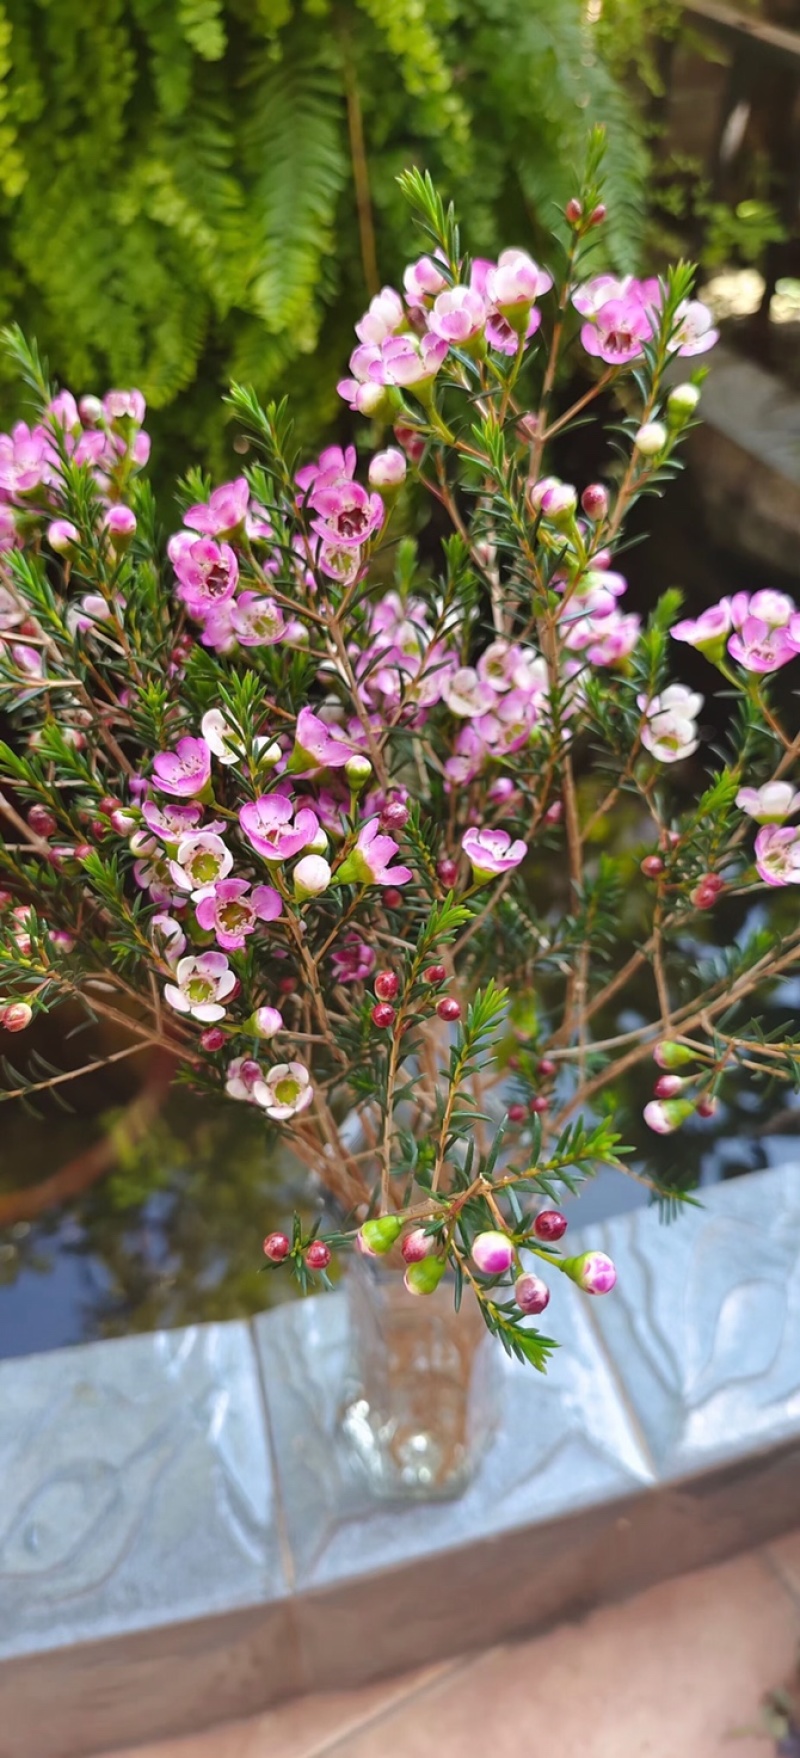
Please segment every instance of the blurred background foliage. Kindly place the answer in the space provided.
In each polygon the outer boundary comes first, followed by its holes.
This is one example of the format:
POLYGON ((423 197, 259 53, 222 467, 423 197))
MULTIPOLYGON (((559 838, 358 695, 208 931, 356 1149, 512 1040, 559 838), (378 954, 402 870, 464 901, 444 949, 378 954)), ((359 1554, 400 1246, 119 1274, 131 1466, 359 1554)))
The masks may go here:
MULTIPOLYGON (((0 322, 18 318, 39 341, 57 377, 80 391, 137 383, 155 412, 156 464, 177 444, 182 468, 195 459, 219 466, 230 452, 220 419, 219 395, 231 378, 247 380, 262 394, 290 387, 306 436, 340 412, 334 388, 352 346, 352 322, 381 282, 395 278, 418 246, 395 176, 411 162, 423 163, 457 204, 471 252, 490 254, 507 242, 538 248, 572 190, 572 171, 591 121, 607 124, 609 221, 602 242, 608 264, 625 271, 639 265, 648 163, 638 111, 626 88, 631 70, 653 88, 652 35, 671 15, 663 0, 564 0, 225 0, 3 0, 0 12, 0 322)), ((12 394, 2 385, 0 415, 10 415, 12 394)))

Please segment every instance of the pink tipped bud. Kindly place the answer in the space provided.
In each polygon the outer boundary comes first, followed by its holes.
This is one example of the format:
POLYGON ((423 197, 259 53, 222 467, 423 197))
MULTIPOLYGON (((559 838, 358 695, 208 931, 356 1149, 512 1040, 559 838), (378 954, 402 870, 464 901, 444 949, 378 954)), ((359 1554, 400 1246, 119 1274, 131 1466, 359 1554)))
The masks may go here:
POLYGON ((33 1015, 32 1007, 28 1003, 22 1002, 14 1002, 0 1008, 0 1029, 12 1032, 24 1031, 31 1022, 33 1015))
POLYGON ((677 1130, 681 1125, 694 1111, 694 1105, 687 1100, 675 1099, 649 1101, 643 1112, 644 1119, 650 1129, 659 1134, 669 1134, 677 1130))
POLYGON ((565 216, 570 225, 574 226, 578 224, 583 216, 583 209, 582 204, 579 199, 573 197, 568 200, 565 207, 565 216))
POLYGON ((390 447, 374 455, 370 463, 368 474, 370 486, 383 494, 388 490, 396 493, 404 482, 407 472, 407 463, 403 452, 394 447, 390 447))
POLYGON ((391 1002, 396 998, 399 988, 399 979, 394 971, 385 971, 377 974, 374 981, 374 991, 380 1001, 391 1002))
POLYGON ((457 1021, 461 1016, 461 1005, 454 997, 444 997, 437 1003, 436 1013, 444 1021, 450 1023, 457 1021))
POLYGON ((696 1060, 696 1053, 686 1046, 671 1040, 663 1040, 656 1045, 653 1053, 654 1059, 658 1066, 665 1070, 673 1070, 696 1060))
POLYGON ((331 1251, 328 1245, 320 1240, 313 1240, 304 1253, 306 1266, 313 1271, 321 1271, 327 1268, 331 1260, 331 1251))
POLYGON ((552 1059, 544 1057, 540 1060, 537 1066, 537 1073, 540 1078, 545 1079, 553 1078, 557 1072, 557 1065, 552 1059))
POLYGON ((615 1285, 617 1278, 616 1268, 612 1260, 603 1252, 596 1250, 590 1250, 575 1258, 562 1260, 560 1267, 583 1291, 593 1295, 600 1295, 610 1292, 615 1285))
POLYGON ((591 226, 597 226, 603 223, 607 215, 607 209, 605 204, 601 202, 597 204, 590 214, 588 224, 591 226))
POLYGON ((206 1051, 212 1053, 221 1049, 226 1041, 225 1033, 217 1027, 210 1027, 201 1034, 200 1045, 206 1051))
POLYGON ((424 1228, 416 1227, 406 1234, 401 1243, 401 1249, 403 1257, 407 1264, 417 1263, 428 1257, 434 1249, 435 1242, 433 1237, 425 1232, 424 1228))
POLYGON ((714 1116, 718 1108, 718 1100, 714 1095, 709 1094, 699 1100, 696 1107, 697 1115, 703 1118, 710 1118, 714 1116))
POLYGON ((471 1253, 474 1264, 484 1274, 493 1276, 503 1274, 508 1271, 514 1260, 514 1246, 507 1234, 496 1231, 486 1231, 476 1236, 472 1245, 471 1253))
POLYGON ((535 1218, 533 1231, 536 1237, 544 1243, 553 1243, 562 1238, 568 1227, 567 1217, 560 1211, 554 1210, 544 1210, 535 1218))
POLYGON ((332 871, 330 866, 323 856, 316 854, 310 854, 303 857, 297 864, 293 872, 293 887, 296 900, 302 902, 316 897, 324 893, 331 883, 332 871))
POLYGON ((127 549, 136 531, 137 525, 136 516, 130 508, 119 504, 109 507, 104 519, 104 526, 112 546, 119 554, 127 549))
POLYGON ((69 521, 57 518, 48 526, 47 537, 51 547, 57 554, 68 556, 73 554, 79 542, 79 530, 69 521))
POLYGON ((423 980, 432 985, 438 985, 445 981, 446 977, 446 968, 440 964, 432 964, 424 969, 422 975, 423 980))
POLYGON ((655 1098, 659 1100, 674 1098, 682 1091, 685 1083, 681 1077, 675 1074, 662 1074, 655 1083, 654 1092, 655 1098))
POLYGON ((263 1250, 264 1254, 270 1262, 277 1263, 282 1262, 290 1252, 290 1241, 286 1234, 276 1231, 267 1235, 263 1242, 263 1250))
POLYGON ((437 862, 437 874, 442 883, 449 888, 455 885, 458 875, 458 863, 450 857, 444 857, 437 862))
POLYGON ((399 801, 389 801, 383 808, 380 814, 380 825, 382 829, 389 831, 402 830, 409 820, 409 810, 403 802, 399 801))
POLYGON ((525 1105, 521 1103, 513 1103, 509 1105, 507 1114, 510 1122, 518 1124, 524 1122, 527 1117, 527 1109, 525 1105))
POLYGON ((544 1281, 535 1274, 526 1272, 517 1278, 514 1287, 514 1296, 519 1309, 526 1314, 538 1314, 544 1311, 550 1301, 550 1292, 544 1281))
POLYGON ((595 523, 599 523, 607 516, 609 505, 609 497, 607 489, 602 484, 592 483, 585 488, 581 497, 581 506, 586 515, 595 523))
POLYGON ((379 1002, 371 1009, 371 1018, 374 1025, 379 1029, 388 1029, 392 1027, 395 1021, 396 1015, 395 1009, 388 1003, 379 1002))
POLYGON ((656 854, 652 854, 647 856, 641 861, 640 866, 641 870, 645 877, 652 879, 660 877, 665 872, 665 864, 662 858, 656 854))
MULTIPOLYGON (((283 1017, 279 1010, 270 1006, 262 1006, 255 1010, 249 1023, 255 1035, 265 1039, 271 1038, 283 1029, 283 1017)), ((289 979, 293 987, 294 979, 289 979)))
POLYGON ((534 1095, 529 1102, 529 1110, 533 1115, 543 1114, 549 1109, 549 1102, 546 1096, 542 1095, 534 1095))
POLYGON ((561 820, 563 813, 563 805, 561 801, 555 801, 549 806, 544 815, 544 823, 548 826, 553 826, 558 824, 561 820))
POLYGON ((39 837, 48 838, 54 834, 57 828, 57 822, 53 814, 43 805, 34 804, 29 810, 27 816, 27 821, 32 831, 39 837))

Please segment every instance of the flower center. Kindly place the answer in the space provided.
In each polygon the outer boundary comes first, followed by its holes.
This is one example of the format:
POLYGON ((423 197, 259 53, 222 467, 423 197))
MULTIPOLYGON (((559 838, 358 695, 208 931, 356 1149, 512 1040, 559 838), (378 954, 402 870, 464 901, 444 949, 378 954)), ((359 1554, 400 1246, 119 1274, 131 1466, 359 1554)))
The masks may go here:
POLYGON ((208 569, 205 576, 205 588, 207 595, 213 598, 224 594, 228 585, 228 571, 222 562, 215 562, 208 569))
POLYGON ((274 1089, 275 1098, 282 1105, 290 1105, 294 1103, 299 1095, 300 1089, 296 1080, 290 1077, 279 1080, 274 1089))
POLYGON ((219 925, 229 931, 235 931, 244 925, 249 925, 251 917, 251 911, 248 905, 242 902, 232 901, 223 905, 217 912, 219 925))
POLYGON ((209 851, 203 851, 190 858, 188 865, 191 875, 201 883, 210 883, 216 878, 219 867, 219 859, 215 854, 209 851))
POLYGON ((189 979, 185 991, 188 999, 193 1005, 202 1004, 213 998, 214 988, 210 980, 206 977, 195 975, 189 979))

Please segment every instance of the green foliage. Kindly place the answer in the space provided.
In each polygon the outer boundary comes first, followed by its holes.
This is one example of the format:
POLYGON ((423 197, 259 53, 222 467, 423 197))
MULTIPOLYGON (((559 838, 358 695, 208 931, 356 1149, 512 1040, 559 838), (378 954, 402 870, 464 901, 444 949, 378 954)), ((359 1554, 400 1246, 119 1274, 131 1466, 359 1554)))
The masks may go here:
POLYGON ((20 315, 41 340, 59 379, 85 391, 136 382, 161 416, 156 425, 157 454, 172 480, 167 452, 177 440, 195 459, 219 463, 225 451, 216 416, 218 392, 231 377, 249 381, 263 397, 292 381, 304 434, 340 413, 333 386, 352 343, 350 325, 367 301, 368 239, 360 234, 353 152, 372 207, 361 227, 375 230, 379 278, 394 278, 413 247, 413 229, 396 176, 419 153, 469 223, 473 248, 489 254, 505 242, 536 246, 571 192, 588 121, 607 126, 608 250, 616 267, 634 268, 641 229, 645 161, 636 119, 596 36, 586 31, 581 1, 438 0, 422 9, 412 0, 350 0, 333 15, 325 5, 271 0, 244 9, 233 0, 59 0, 8 0, 0 13, 0 321, 20 315))

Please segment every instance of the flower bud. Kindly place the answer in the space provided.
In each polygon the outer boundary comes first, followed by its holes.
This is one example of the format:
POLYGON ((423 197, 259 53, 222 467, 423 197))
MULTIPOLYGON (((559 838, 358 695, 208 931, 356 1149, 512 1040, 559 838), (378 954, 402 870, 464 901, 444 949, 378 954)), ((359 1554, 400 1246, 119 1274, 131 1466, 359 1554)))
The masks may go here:
POLYGON ((534 1222, 533 1230, 536 1237, 543 1243, 554 1243, 562 1238, 568 1227, 567 1217, 559 1210, 544 1210, 539 1213, 534 1222))
POLYGON ((100 422, 104 413, 101 399, 93 395, 85 395, 79 400, 78 409, 81 420, 86 426, 93 426, 100 422))
POLYGON ((323 827, 320 825, 312 840, 308 843, 307 848, 308 853, 316 855, 325 855, 329 847, 329 839, 323 827))
POLYGON ((330 865, 320 854, 309 854, 300 859, 293 871, 293 883, 295 899, 300 902, 319 896, 327 890, 331 882, 332 872, 330 865))
POLYGON ((607 214, 607 207, 603 202, 597 204, 590 214, 588 222, 588 226, 597 226, 603 223, 607 214))
POLYGON ((138 819, 130 812, 121 807, 115 807, 109 815, 112 828, 120 835, 128 835, 135 829, 138 819))
POLYGON ((437 862, 437 874, 442 883, 451 889, 455 884, 458 876, 458 863, 450 857, 444 857, 437 862))
POLYGON ((424 969, 422 973, 422 980, 433 985, 438 985, 445 981, 447 975, 445 966, 440 964, 432 964, 424 969))
POLYGON ((44 805, 33 804, 27 814, 27 822, 33 832, 38 836, 45 838, 52 836, 57 828, 57 822, 53 814, 44 805))
POLYGON ((573 519, 577 509, 578 501, 577 491, 571 484, 557 483, 546 488, 540 499, 541 510, 548 519, 560 529, 569 525, 573 519))
POLYGON ((668 395, 666 412, 668 421, 671 426, 681 426, 694 414, 700 399, 700 389, 688 381, 674 387, 668 395))
POLYGON ((385 1256, 394 1246, 402 1231, 404 1223, 400 1216, 386 1216, 369 1220, 363 1223, 357 1237, 358 1248, 367 1256, 385 1256))
POLYGON ((471 1254, 474 1264, 484 1274, 493 1276, 506 1273, 514 1261, 515 1253, 513 1243, 507 1234, 497 1231, 488 1231, 478 1234, 472 1243, 471 1254))
POLYGON ((345 765, 345 773, 352 792, 360 791, 369 780, 372 774, 372 765, 367 757, 360 755, 353 755, 345 765))
POLYGON ((508 1106, 507 1116, 510 1122, 519 1124, 525 1121, 527 1116, 527 1110, 525 1105, 521 1103, 513 1103, 508 1106))
POLYGON ((63 519, 58 519, 51 522, 47 531, 47 537, 52 549, 58 554, 68 557, 73 555, 79 542, 79 531, 70 521, 63 519))
POLYGON ((263 1242, 263 1252, 270 1262, 277 1263, 284 1261, 290 1250, 290 1240, 285 1233, 275 1231, 266 1236, 263 1242))
POLYGON ((136 516, 131 509, 123 505, 115 504, 108 509, 104 519, 104 526, 113 549, 120 554, 128 548, 137 528, 136 516))
POLYGON ((388 1029, 392 1027, 395 1021, 396 1015, 395 1009, 388 1003, 378 1001, 371 1010, 371 1018, 374 1025, 379 1029, 388 1029))
POLYGON ((545 1113, 549 1108, 549 1102, 546 1096, 541 1095, 534 1095, 529 1101, 529 1109, 531 1113, 535 1115, 545 1113))
POLYGON ((446 1259, 430 1255, 421 1260, 414 1261, 409 1264, 404 1277, 404 1284, 408 1292, 416 1296, 424 1296, 434 1293, 444 1274, 447 1266, 446 1259))
POLYGON ((570 225, 574 226, 578 224, 583 216, 583 209, 581 201, 574 197, 568 200, 565 207, 565 216, 570 225))
POLYGON ((663 1074, 657 1080, 654 1087, 654 1097, 659 1100, 675 1098, 683 1089, 686 1082, 676 1074, 663 1074))
POLYGON ((387 802, 380 814, 380 826, 382 830, 393 831, 404 828, 409 818, 409 809, 402 801, 396 800, 387 802))
POLYGON ((581 505, 584 512, 595 524, 606 518, 609 506, 609 497, 608 492, 604 485, 597 483, 589 485, 585 488, 581 497, 581 505))
POLYGON ((634 437, 634 443, 638 451, 645 457, 654 457, 663 451, 667 443, 668 437, 667 427, 661 422, 655 420, 644 424, 638 429, 634 437))
POLYGON ((456 998, 444 996, 436 1005, 436 1012, 439 1018, 449 1023, 457 1021, 461 1016, 461 1007, 456 998))
POLYGON ((544 1311, 550 1300, 550 1292, 544 1281, 534 1273, 526 1272, 518 1277, 514 1286, 514 1296, 519 1309, 526 1314, 538 1314, 544 1311))
POLYGON ((559 1267, 584 1291, 593 1295, 600 1295, 612 1291, 618 1277, 613 1262, 605 1253, 598 1250, 590 1250, 575 1258, 562 1260, 559 1267))
POLYGON ((18 1032, 27 1028, 33 1017, 32 1007, 27 1002, 11 1002, 0 1008, 0 1028, 10 1032, 18 1032))
POLYGON ((665 864, 662 858, 654 853, 645 857, 640 864, 640 868, 645 877, 652 879, 660 877, 665 870, 665 864))
POLYGON ((401 451, 394 447, 389 447, 374 455, 369 466, 368 476, 370 487, 383 494, 385 498, 394 498, 405 480, 407 472, 406 458, 401 451))
POLYGON ((416 1227, 405 1235, 401 1243, 401 1249, 403 1257, 408 1264, 417 1263, 428 1257, 434 1249, 435 1241, 432 1235, 426 1233, 423 1227, 416 1227))
POLYGON ((545 1057, 540 1060, 537 1066, 537 1073, 540 1078, 544 1079, 553 1078, 557 1072, 557 1064, 550 1058, 545 1057))
POLYGON ((393 1001, 397 997, 399 986, 399 979, 396 973, 392 971, 384 971, 377 974, 374 981, 374 987, 375 993, 379 1000, 387 1002, 393 1001))
POLYGON ((270 1006, 262 1006, 255 1010, 245 1029, 252 1030, 253 1034, 263 1039, 269 1039, 283 1029, 284 1024, 282 1015, 278 1009, 270 1006))
POLYGON ((696 1112, 699 1117, 706 1119, 711 1118, 716 1114, 718 1107, 718 1101, 715 1095, 711 1094, 705 1094, 698 1102, 696 1106, 696 1112))
POLYGON ((659 1067, 665 1070, 673 1070, 696 1060, 696 1055, 694 1051, 686 1046, 671 1040, 662 1040, 656 1045, 653 1053, 654 1059, 659 1067))
POLYGON ((651 1101, 645 1106, 643 1114, 645 1122, 655 1133, 666 1134, 675 1132, 694 1110, 693 1104, 689 1101, 676 1098, 672 1099, 651 1101))
POLYGON ((328 1245, 320 1240, 314 1240, 309 1245, 304 1253, 305 1262, 308 1268, 315 1271, 325 1270, 331 1261, 331 1251, 328 1245))
POLYGON ((226 1041, 225 1033, 218 1027, 212 1025, 201 1034, 200 1041, 201 1048, 212 1053, 221 1049, 226 1041))

